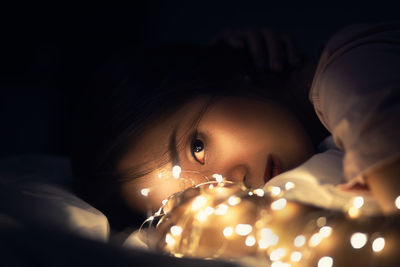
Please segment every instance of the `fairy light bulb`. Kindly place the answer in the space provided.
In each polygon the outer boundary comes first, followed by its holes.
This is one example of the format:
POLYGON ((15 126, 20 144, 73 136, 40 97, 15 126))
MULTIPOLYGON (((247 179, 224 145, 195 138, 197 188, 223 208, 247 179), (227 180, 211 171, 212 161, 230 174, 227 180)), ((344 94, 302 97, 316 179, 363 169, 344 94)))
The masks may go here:
POLYGON ((172 236, 172 235, 168 233, 166 236, 165 240, 168 245, 172 246, 174 245, 176 241, 175 240, 172 236))
POLYGON ((192 206, 192 210, 196 211, 197 210, 198 210, 203 207, 206 203, 207 202, 207 198, 204 196, 197 196, 195 200, 193 201, 192 206))
POLYGON ((263 197, 265 193, 263 189, 259 188, 260 189, 255 189, 254 192, 257 196, 262 197, 263 197))
POLYGON ((256 242, 256 238, 252 235, 248 235, 250 236, 247 236, 245 241, 245 245, 249 247, 254 246, 256 242))
POLYGON ((280 187, 274 186, 273 186, 269 188, 270 191, 272 196, 278 196, 281 192, 281 191, 280 187))
POLYGON ((261 249, 265 249, 271 246, 276 245, 279 241, 279 236, 272 232, 272 230, 268 228, 263 228, 260 233, 261 234, 261 238, 259 241, 259 246, 261 249))
POLYGON ((286 250, 282 248, 279 248, 271 252, 270 256, 270 260, 272 261, 276 261, 280 260, 284 255, 285 257, 286 251, 286 250))
POLYGON ((320 230, 319 232, 322 238, 326 238, 330 236, 332 232, 332 227, 328 226, 323 226, 320 230))
POLYGON ((360 214, 360 209, 357 208, 353 206, 349 208, 348 213, 349 217, 352 218, 357 218, 360 214))
POLYGON ((354 198, 353 201, 353 207, 356 207, 354 208, 360 209, 364 204, 364 198, 362 196, 358 196, 354 198))
POLYGON ((397 209, 400 209, 400 196, 398 196, 395 200, 395 205, 397 209))
POLYGON ((218 174, 213 174, 212 176, 216 181, 220 183, 224 181, 222 180, 224 180, 222 175, 218 174))
POLYGON ((252 226, 248 224, 238 224, 235 228, 236 233, 241 236, 245 236, 252 232, 252 226))
POLYGON ((172 174, 173 178, 178 179, 180 177, 181 171, 182 171, 180 166, 176 165, 174 166, 173 166, 172 170, 172 174))
POLYGON ((215 214, 218 215, 222 215, 226 214, 229 208, 226 204, 221 204, 219 205, 218 205, 215 211, 215 214))
POLYGON ((271 266, 272 267, 290 267, 292 266, 288 263, 283 262, 279 261, 276 261, 272 263, 271 266))
POLYGON ((171 234, 174 236, 180 236, 183 230, 181 226, 179 226, 175 225, 171 227, 170 230, 171 234))
POLYGON ((285 198, 281 198, 271 203, 271 209, 274 210, 280 210, 284 208, 286 206, 287 202, 285 198))
POLYGON ((328 256, 323 256, 325 257, 320 258, 318 262, 318 267, 331 267, 333 264, 333 260, 332 258, 328 256))
POLYGON ((229 226, 230 227, 225 227, 223 230, 223 234, 225 237, 229 237, 232 236, 233 232, 234 232, 233 228, 229 226))
POLYGON ((295 186, 295 184, 294 183, 289 181, 290 182, 286 182, 285 184, 285 188, 286 190, 290 190, 294 188, 295 186))
POLYGON ((304 235, 301 235, 297 236, 294 240, 294 246, 297 247, 301 247, 305 244, 306 240, 305 236, 304 235))
POLYGON ((385 245, 385 239, 383 237, 379 237, 375 239, 372 243, 372 249, 374 252, 378 252, 382 251, 385 245))
POLYGON ((302 257, 302 253, 298 251, 294 251, 291 255, 290 258, 292 262, 298 262, 300 261, 302 257))
POLYGON ((319 245, 322 240, 322 235, 321 237, 320 233, 316 233, 312 235, 310 239, 308 244, 309 244, 310 247, 315 247, 319 245))
POLYGON ((327 222, 326 217, 322 217, 324 216, 320 217, 316 220, 316 223, 318 227, 322 227, 326 225, 327 222))
POLYGON ((350 242, 353 248, 355 249, 359 249, 363 247, 364 247, 367 242, 367 235, 363 233, 357 232, 351 235, 350 242))
POLYGON ((232 196, 228 198, 228 204, 232 206, 234 206, 240 203, 241 201, 241 199, 240 198, 235 196, 232 196))
POLYGON ((150 189, 148 188, 145 188, 141 189, 140 193, 144 196, 147 197, 150 191, 150 189))
POLYGON ((157 175, 157 176, 160 180, 163 176, 161 172, 160 171, 157 175))

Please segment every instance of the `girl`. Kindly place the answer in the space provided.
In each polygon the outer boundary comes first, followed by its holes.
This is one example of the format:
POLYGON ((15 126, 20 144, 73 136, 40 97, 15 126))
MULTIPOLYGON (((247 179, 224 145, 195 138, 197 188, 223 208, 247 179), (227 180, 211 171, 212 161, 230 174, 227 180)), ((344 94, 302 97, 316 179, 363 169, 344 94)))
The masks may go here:
MULTIPOLYGON (((330 131, 337 145, 345 151, 344 174, 348 180, 347 189, 357 185, 368 185, 382 207, 389 212, 395 209, 393 203, 400 190, 393 180, 399 168, 399 103, 398 72, 400 68, 399 24, 387 24, 375 26, 355 26, 335 35, 327 45, 315 74, 310 94, 316 112, 322 123, 318 121, 307 98, 314 64, 308 60, 302 69, 279 73, 267 72, 265 68, 254 67, 246 53, 224 47, 180 47, 133 57, 116 66, 110 79, 99 79, 89 94, 89 100, 81 101, 85 109, 77 118, 74 165, 77 175, 77 190, 83 198, 107 215, 112 227, 120 228, 134 223, 138 213, 156 209, 163 199, 189 185, 173 179, 158 179, 164 175, 172 176, 170 170, 177 164, 195 184, 216 173, 254 188, 262 187, 270 179, 303 163, 316 151, 316 147, 327 135, 322 124, 330 131)), ((249 47, 254 47, 254 42, 242 38, 242 42, 248 41, 249 47)))

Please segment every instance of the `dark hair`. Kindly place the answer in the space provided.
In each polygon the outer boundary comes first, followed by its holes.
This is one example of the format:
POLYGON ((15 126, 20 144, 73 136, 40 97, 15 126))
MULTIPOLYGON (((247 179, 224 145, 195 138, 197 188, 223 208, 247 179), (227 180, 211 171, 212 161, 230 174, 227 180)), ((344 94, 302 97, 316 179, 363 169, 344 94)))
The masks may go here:
MULTIPOLYGON (((284 83, 288 73, 274 74, 255 67, 247 53, 231 49, 227 47, 176 46, 154 49, 147 49, 130 56, 120 55, 112 58, 98 71, 90 88, 81 99, 76 112, 73 139, 73 166, 76 176, 76 189, 79 195, 91 204, 105 213, 113 227, 119 228, 139 222, 143 219, 128 209, 120 197, 120 184, 123 178, 116 170, 117 164, 126 151, 144 131, 146 127, 162 116, 167 116, 183 104, 199 95, 206 95, 214 97, 235 96, 247 96, 275 100, 296 111, 298 103, 284 83)), ((307 114, 300 113, 300 117, 307 114)))

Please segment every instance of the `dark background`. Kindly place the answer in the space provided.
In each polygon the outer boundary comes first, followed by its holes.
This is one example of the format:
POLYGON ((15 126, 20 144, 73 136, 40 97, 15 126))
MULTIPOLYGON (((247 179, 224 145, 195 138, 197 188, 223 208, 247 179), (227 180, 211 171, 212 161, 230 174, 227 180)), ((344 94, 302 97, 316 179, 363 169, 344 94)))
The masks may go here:
POLYGON ((144 46, 177 43, 205 44, 218 32, 226 28, 265 27, 292 34, 298 41, 299 45, 305 53, 317 57, 323 43, 334 33, 347 25, 355 23, 369 23, 393 20, 398 20, 400 16, 398 7, 377 2, 373 5, 348 5, 340 7, 329 1, 323 6, 294 5, 287 3, 276 6, 271 5, 271 1, 252 2, 248 1, 180 1, 132 1, 128 6, 114 6, 94 4, 85 6, 81 5, 27 5, 20 3, 13 6, 2 6, 0 13, 0 34, 0 157, 18 153, 33 152, 67 154, 69 145, 70 111, 73 106, 76 92, 84 89, 87 78, 111 53, 126 49, 136 49, 144 46))

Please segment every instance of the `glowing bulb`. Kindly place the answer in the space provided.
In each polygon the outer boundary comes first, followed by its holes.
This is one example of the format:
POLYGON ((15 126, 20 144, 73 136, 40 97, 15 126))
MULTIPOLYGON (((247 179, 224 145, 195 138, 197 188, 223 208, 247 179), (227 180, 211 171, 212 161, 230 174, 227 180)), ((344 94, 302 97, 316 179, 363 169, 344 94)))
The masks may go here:
POLYGON ((306 240, 305 236, 301 235, 297 236, 294 240, 294 246, 297 247, 301 247, 305 244, 306 240))
POLYGON ((142 190, 140 191, 143 196, 147 197, 150 191, 150 189, 148 188, 142 188, 144 189, 140 189, 142 190))
POLYGON ((271 203, 271 209, 274 210, 279 210, 283 209, 286 205, 287 203, 286 199, 282 198, 279 199, 271 203))
POLYGON ((285 189, 287 190, 290 190, 294 188, 295 186, 295 184, 294 183, 289 181, 289 183, 288 181, 285 185, 285 189))
POLYGON ((175 179, 178 179, 180 177, 181 171, 182 171, 180 166, 176 165, 174 166, 173 166, 172 170, 172 174, 175 179))
POLYGON ((367 242, 367 236, 366 234, 357 232, 352 235, 350 241, 351 244, 354 249, 359 249, 363 247, 364 247, 367 242))
POLYGON ((241 200, 240 198, 235 196, 230 196, 232 197, 229 197, 228 201, 229 205, 233 206, 238 204, 242 201, 241 200))
POLYGON ((182 227, 178 226, 174 225, 176 226, 172 226, 170 229, 171 234, 175 236, 180 236, 183 230, 182 227))
POLYGON ((318 267, 331 267, 333 264, 333 259, 331 257, 325 256, 321 258, 320 259, 318 262, 318 267))
POLYGON ((161 172, 159 172, 157 176, 160 180, 162 177, 163 176, 161 172))
POLYGON ((400 196, 398 196, 395 200, 395 204, 398 210, 399 208, 400 210, 400 196))
POLYGON ((374 240, 372 244, 372 248, 374 252, 378 252, 382 251, 385 245, 385 239, 383 237, 379 237, 374 240))
POLYGON ((245 245, 250 247, 255 245, 256 241, 255 237, 251 235, 247 236, 247 237, 245 241, 245 245))
POLYGON ((322 238, 326 238, 330 236, 332 232, 332 227, 328 226, 325 226, 321 228, 319 232, 322 238))
POLYGON ((353 201, 353 207, 357 208, 355 209, 359 209, 363 206, 364 202, 364 198, 362 196, 358 196, 354 198, 353 201))
POLYGON ((223 235, 226 237, 232 236, 232 235, 234 231, 232 227, 227 227, 223 229, 223 235))
POLYGON ((302 253, 298 251, 294 251, 291 255, 290 257, 291 261, 295 262, 299 262, 300 261, 302 257, 302 253))
POLYGON ((208 206, 208 207, 205 208, 205 212, 207 216, 213 214, 215 210, 214 209, 214 208, 208 206))
POLYGON ((217 215, 223 215, 227 213, 229 207, 225 204, 221 204, 216 208, 215 213, 217 215))
POLYGON ((322 227, 326 225, 327 221, 325 217, 319 217, 316 222, 316 223, 318 227, 322 227))
POLYGON ((216 181, 220 183, 224 181, 222 180, 224 180, 222 175, 218 174, 213 174, 212 176, 216 181))
POLYGON ((173 246, 175 243, 175 239, 168 233, 166 236, 165 240, 168 245, 173 246))
POLYGON ((198 210, 206 204, 207 200, 207 198, 203 196, 199 196, 193 201, 192 206, 192 210, 198 210))
POLYGON ((349 208, 348 213, 349 217, 351 218, 355 218, 359 216, 360 215, 360 211, 359 209, 352 206, 352 207, 349 208))
POLYGON ((265 193, 263 189, 259 188, 260 189, 255 189, 254 192, 257 196, 262 197, 263 197, 265 193))
POLYGON ((272 230, 268 228, 263 228, 261 231, 261 239, 259 242, 259 247, 263 249, 267 248, 270 246, 275 245, 277 244, 279 240, 279 236, 272 232, 272 230))
POLYGON ((288 263, 285 263, 280 261, 276 261, 272 263, 271 266, 272 267, 290 267, 292 266, 288 263))
POLYGON ((281 192, 281 191, 280 187, 274 186, 273 186, 269 188, 271 192, 271 195, 274 196, 278 196, 281 192))
POLYGON ((319 245, 322 240, 322 236, 318 233, 316 233, 312 235, 309 241, 309 246, 311 247, 315 247, 319 245))
POLYGON ((282 248, 279 248, 271 252, 270 256, 270 260, 273 261, 277 261, 281 259, 286 253, 286 250, 282 248))
POLYGON ((203 222, 207 219, 207 215, 205 210, 202 210, 198 212, 196 216, 197 220, 200 220, 198 221, 203 222))
POLYGON ((162 205, 166 205, 168 201, 168 199, 164 199, 163 201, 162 199, 162 205))
POLYGON ((235 230, 238 235, 245 236, 249 234, 252 230, 252 226, 248 224, 238 224, 235 228, 235 230))

